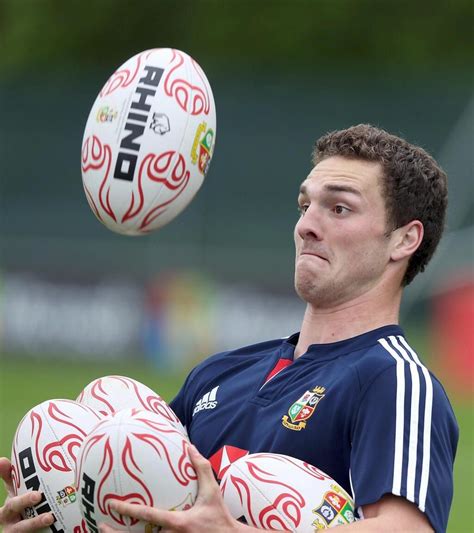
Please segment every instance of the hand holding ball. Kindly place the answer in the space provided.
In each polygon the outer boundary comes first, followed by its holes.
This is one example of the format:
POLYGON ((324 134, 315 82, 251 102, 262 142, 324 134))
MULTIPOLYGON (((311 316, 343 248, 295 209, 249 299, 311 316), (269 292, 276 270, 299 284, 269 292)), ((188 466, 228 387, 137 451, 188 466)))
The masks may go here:
POLYGON ((70 400, 59 399, 46 401, 34 407, 24 416, 17 429, 12 448, 12 476, 15 494, 20 495, 32 490, 40 490, 43 494, 43 498, 38 504, 27 509, 23 517, 27 518, 53 511, 56 521, 48 530, 57 531, 82 532, 86 522, 81 518, 77 491, 75 483, 76 462, 81 444, 93 428, 104 418, 101 414, 86 406, 70 400))
POLYGON ((43 531, 79 533, 97 530, 96 518, 107 522, 116 528, 131 531, 143 531, 144 524, 121 517, 108 506, 111 500, 146 504, 165 509, 185 509, 194 503, 197 492, 197 477, 188 455, 188 437, 185 429, 172 410, 160 396, 142 383, 124 376, 106 376, 95 380, 85 387, 76 400, 48 400, 30 409, 18 425, 12 448, 12 475, 15 494, 20 495, 33 490, 40 490, 44 495, 40 502, 24 510, 23 519, 46 513, 53 512, 55 522, 43 531))

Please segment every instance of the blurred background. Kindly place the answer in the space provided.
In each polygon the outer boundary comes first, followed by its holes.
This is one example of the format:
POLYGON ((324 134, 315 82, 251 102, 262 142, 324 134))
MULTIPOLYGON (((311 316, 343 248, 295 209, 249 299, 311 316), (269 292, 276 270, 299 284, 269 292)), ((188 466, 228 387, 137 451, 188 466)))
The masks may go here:
POLYGON ((297 219, 296 198, 299 185, 311 168, 310 157, 315 140, 326 132, 366 121, 423 146, 440 162, 449 175, 450 203, 446 235, 429 268, 407 289, 400 321, 424 362, 441 378, 454 405, 462 432, 456 468, 456 493, 449 531, 473 531, 468 511, 474 504, 473 432, 474 334, 473 126, 474 122, 473 60, 473 5, 471 1, 282 0, 0 0, 0 423, 0 455, 10 455, 11 440, 19 420, 30 407, 50 397, 75 398, 88 382, 102 374, 125 374, 140 380, 169 400, 176 393, 188 369, 210 353, 297 331, 304 307, 293 293, 293 226, 297 219), (80 153, 83 130, 94 99, 112 71, 134 54, 153 47, 175 47, 192 55, 204 69, 212 85, 217 108, 217 146, 204 186, 186 211, 168 226, 148 237, 132 238, 112 234, 95 219, 85 199, 81 181, 80 153))

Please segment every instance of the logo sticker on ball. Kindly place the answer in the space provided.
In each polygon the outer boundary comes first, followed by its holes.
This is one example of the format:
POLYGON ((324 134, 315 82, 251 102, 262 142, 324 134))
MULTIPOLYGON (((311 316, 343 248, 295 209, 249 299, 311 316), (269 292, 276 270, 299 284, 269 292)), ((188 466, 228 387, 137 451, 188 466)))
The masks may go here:
POLYGON ((164 135, 170 131, 170 123, 169 118, 166 114, 154 112, 152 118, 152 120, 150 125, 150 129, 155 133, 160 135, 164 135))
POLYGON ((198 168, 202 175, 206 175, 212 155, 212 151, 214 136, 214 132, 211 128, 207 128, 207 122, 203 122, 198 125, 191 151, 191 160, 194 165, 198 164, 198 168))
POLYGON ((70 485, 61 490, 57 492, 56 498, 56 502, 61 506, 66 506, 73 503, 77 500, 77 495, 75 487, 70 485))
POLYGON ((350 501, 343 495, 341 489, 336 485, 332 486, 333 491, 328 491, 324 494, 322 503, 312 511, 316 516, 313 525, 317 528, 322 529, 321 525, 324 524, 324 528, 331 527, 338 525, 350 523, 354 521, 354 509, 350 501))
POLYGON ((96 121, 99 123, 112 123, 118 116, 118 110, 117 112, 114 108, 107 106, 102 106, 98 111, 96 117, 96 121))

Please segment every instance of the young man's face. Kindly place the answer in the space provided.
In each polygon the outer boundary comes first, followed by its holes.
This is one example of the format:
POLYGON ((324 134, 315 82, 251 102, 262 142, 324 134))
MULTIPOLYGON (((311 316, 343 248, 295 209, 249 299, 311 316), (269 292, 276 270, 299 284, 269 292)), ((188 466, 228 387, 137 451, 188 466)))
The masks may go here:
POLYGON ((301 215, 294 232, 296 249, 295 270, 295 287, 301 298, 320 307, 329 307, 346 303, 362 295, 381 282, 390 261, 390 238, 386 236, 387 225, 385 208, 380 181, 383 167, 377 163, 335 156, 327 158, 316 165, 302 184, 298 200, 301 215))

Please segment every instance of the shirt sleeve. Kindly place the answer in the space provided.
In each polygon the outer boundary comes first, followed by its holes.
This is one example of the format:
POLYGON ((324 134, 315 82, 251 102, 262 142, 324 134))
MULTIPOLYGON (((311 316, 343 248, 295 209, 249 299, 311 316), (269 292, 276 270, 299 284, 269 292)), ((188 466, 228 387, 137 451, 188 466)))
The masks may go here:
POLYGON ((426 515, 436 532, 446 531, 448 517, 453 495, 453 465, 458 439, 458 428, 451 406, 441 385, 423 365, 399 359, 379 374, 361 393, 361 400, 353 421, 350 468, 351 479, 356 507, 376 502, 385 494, 389 493, 403 497, 412 502, 426 515))
POLYGON ((185 425, 185 410, 184 408, 185 386, 183 385, 177 394, 170 403, 171 408, 178 417, 183 425, 185 425))
POLYGON ((187 377, 184 383, 174 399, 170 402, 170 406, 174 412, 178 417, 183 425, 187 428, 189 428, 189 424, 191 421, 192 415, 189 411, 189 405, 192 405, 192 391, 190 391, 190 385, 189 385, 193 375, 197 372, 195 367, 187 377))

